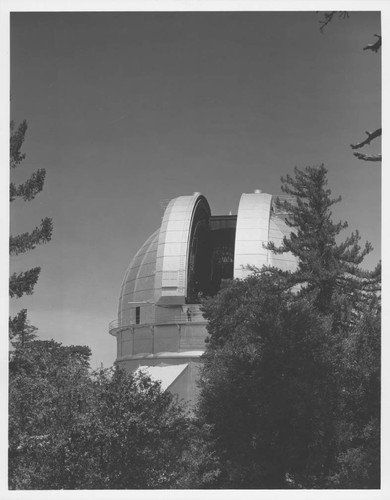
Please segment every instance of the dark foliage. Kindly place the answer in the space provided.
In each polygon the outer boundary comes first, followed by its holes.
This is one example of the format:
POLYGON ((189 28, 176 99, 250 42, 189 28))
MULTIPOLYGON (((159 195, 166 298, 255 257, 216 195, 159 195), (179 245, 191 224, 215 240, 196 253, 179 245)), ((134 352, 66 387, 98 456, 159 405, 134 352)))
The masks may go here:
POLYGON ((38 279, 41 269, 40 267, 36 267, 27 271, 19 273, 14 273, 10 276, 9 283, 9 294, 11 298, 17 297, 20 298, 25 294, 30 295, 33 293, 36 282, 37 283, 38 279))
POLYGON ((11 120, 10 127, 10 164, 11 168, 16 168, 25 158, 25 154, 21 154, 21 147, 22 147, 27 129, 27 123, 25 119, 15 130, 15 123, 11 120))
POLYGON ((41 223, 40 227, 36 227, 31 233, 24 233, 19 235, 15 237, 11 236, 10 239, 10 255, 16 255, 35 249, 37 245, 49 242, 52 235, 52 223, 49 218, 41 219, 41 223))
POLYGON ((331 466, 330 459, 334 445, 334 411, 337 404, 337 394, 335 390, 339 369, 337 340, 328 336, 329 318, 316 312, 311 301, 306 298, 297 299, 291 292, 275 290, 271 279, 264 275, 234 282, 232 286, 205 304, 205 314, 209 321, 210 342, 204 361, 201 384, 200 418, 213 425, 213 435, 222 464, 222 473, 217 486, 225 488, 264 488, 315 487, 331 466), (220 325, 220 314, 227 320, 220 325))
MULTIPOLYGON (((132 376, 119 369, 100 370, 91 373, 89 369, 90 348, 83 346, 64 346, 57 342, 23 338, 18 333, 14 338, 10 361, 9 412, 9 489, 130 489, 207 487, 219 470, 205 439, 207 428, 197 425, 188 415, 185 409, 170 392, 162 392, 160 385, 144 375, 132 376)), ((26 322, 21 313, 20 320, 26 322)))
POLYGON ((290 252, 300 259, 296 272, 284 272, 274 268, 264 268, 243 281, 235 281, 215 297, 204 302, 204 313, 208 321, 209 338, 201 378, 200 421, 210 425, 221 472, 214 484, 223 488, 379 488, 380 425, 380 265, 372 272, 361 271, 360 264, 372 247, 367 243, 361 250, 357 231, 341 243, 338 234, 347 227, 346 223, 332 223, 330 207, 337 202, 326 187, 326 169, 322 166, 318 168, 295 169, 295 178, 288 176, 284 180, 283 191, 296 198, 279 204, 289 215, 290 237, 285 237, 280 247, 270 244, 269 249, 277 253, 290 252))

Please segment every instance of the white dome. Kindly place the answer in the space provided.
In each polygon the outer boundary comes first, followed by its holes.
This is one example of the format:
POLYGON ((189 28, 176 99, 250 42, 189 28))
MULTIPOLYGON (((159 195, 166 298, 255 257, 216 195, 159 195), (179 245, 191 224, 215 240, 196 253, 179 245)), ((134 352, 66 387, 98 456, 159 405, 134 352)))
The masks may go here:
POLYGON ((160 229, 157 229, 145 242, 132 260, 126 271, 123 281, 120 294, 118 315, 119 325, 123 325, 130 324, 134 310, 134 305, 137 303, 142 304, 154 302, 155 288, 155 281, 156 263, 158 240, 160 229))
POLYGON ((207 333, 207 322, 201 313, 201 296, 215 295, 227 279, 244 278, 251 273, 247 266, 254 266, 260 268, 264 265, 276 266, 284 270, 294 270, 297 264, 295 257, 290 254, 273 255, 265 246, 271 241, 280 246, 284 236, 292 232, 285 221, 288 215, 277 210, 273 196, 256 190, 253 194, 242 194, 237 215, 211 215, 209 204, 204 196, 197 192, 189 196, 181 196, 170 201, 165 210, 161 226, 143 244, 132 260, 126 271, 120 292, 118 319, 110 324, 109 332, 117 338, 117 364, 132 372, 140 368, 161 380, 166 388, 189 401, 196 400, 199 359, 204 350, 207 333))

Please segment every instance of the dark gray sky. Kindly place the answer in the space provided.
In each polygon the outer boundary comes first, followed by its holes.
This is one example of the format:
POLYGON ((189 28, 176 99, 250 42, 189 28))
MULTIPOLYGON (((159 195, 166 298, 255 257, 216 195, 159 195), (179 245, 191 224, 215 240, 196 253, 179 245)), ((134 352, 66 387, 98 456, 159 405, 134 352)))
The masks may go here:
MULTIPOLYGON (((44 191, 31 203, 17 201, 12 204, 11 223, 12 234, 33 229, 45 215, 53 217, 55 230, 52 242, 32 252, 12 259, 13 269, 17 271, 41 264, 42 274, 33 296, 11 302, 11 312, 27 306, 31 323, 38 327, 40 338, 51 338, 67 344, 88 344, 93 350, 93 367, 112 364, 115 358, 115 338, 108 336, 107 325, 116 315, 122 277, 133 255, 161 221, 160 200, 201 191, 207 198, 214 214, 236 212, 241 194, 257 188, 273 194, 280 194, 280 176, 293 173, 293 168, 325 163, 333 195, 344 198, 334 209, 335 218, 350 222, 345 235, 358 228, 364 241, 371 241, 375 249, 363 265, 371 270, 380 258, 381 165, 355 160, 348 144, 364 139, 365 130, 375 130, 381 123, 381 54, 361 50, 381 29, 379 12, 352 12, 348 21, 335 20, 321 35, 316 12, 146 13, 13 13, 11 17, 11 118, 18 122, 27 118, 29 127, 24 147, 27 158, 15 174, 16 181, 26 179, 38 166, 48 169, 44 191)), ((379 151, 381 144, 375 143, 367 151, 379 151)))

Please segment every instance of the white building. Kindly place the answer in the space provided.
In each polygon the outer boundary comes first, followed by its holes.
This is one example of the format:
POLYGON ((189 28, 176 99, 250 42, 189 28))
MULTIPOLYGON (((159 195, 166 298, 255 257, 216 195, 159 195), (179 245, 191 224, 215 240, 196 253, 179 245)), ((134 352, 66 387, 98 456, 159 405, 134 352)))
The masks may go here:
POLYGON ((118 319, 110 323, 109 332, 117 338, 117 364, 132 372, 140 368, 162 382, 163 389, 167 389, 188 401, 196 400, 199 359, 205 348, 204 342, 207 335, 206 322, 200 311, 200 297, 214 295, 220 290, 223 279, 244 278, 251 272, 246 266, 251 265, 260 268, 264 265, 272 265, 289 271, 296 268, 296 259, 290 254, 274 255, 264 247, 270 241, 280 244, 284 235, 288 235, 291 231, 285 222, 286 215, 275 208, 275 197, 257 190, 250 194, 242 194, 237 215, 212 215, 206 198, 197 192, 189 196, 181 196, 170 201, 165 210, 161 227, 150 236, 134 257, 125 274, 119 298, 118 319))

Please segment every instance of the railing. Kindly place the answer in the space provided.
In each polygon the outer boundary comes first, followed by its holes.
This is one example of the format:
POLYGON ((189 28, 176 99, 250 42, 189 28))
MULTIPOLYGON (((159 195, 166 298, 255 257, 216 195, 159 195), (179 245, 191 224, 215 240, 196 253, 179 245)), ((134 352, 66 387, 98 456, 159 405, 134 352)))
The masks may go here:
POLYGON ((115 335, 118 331, 123 330, 134 327, 151 326, 156 326, 174 324, 179 325, 193 323, 199 323, 206 324, 207 322, 200 311, 191 311, 191 313, 184 312, 179 315, 175 315, 172 319, 168 320, 159 320, 155 322, 151 323, 136 323, 135 321, 131 321, 125 325, 124 324, 120 325, 118 319, 112 320, 109 324, 109 334, 115 335))
POLYGON ((174 317, 174 322, 181 324, 185 323, 196 322, 206 322, 206 321, 200 311, 195 311, 194 313, 192 310, 189 314, 185 312, 181 314, 174 317))
MULTIPOLYGON (((110 334, 114 334, 114 330, 117 330, 121 328, 120 326, 119 328, 119 322, 116 318, 115 320, 110 321, 108 328, 110 334)), ((123 328, 125 328, 124 326, 123 328)))

